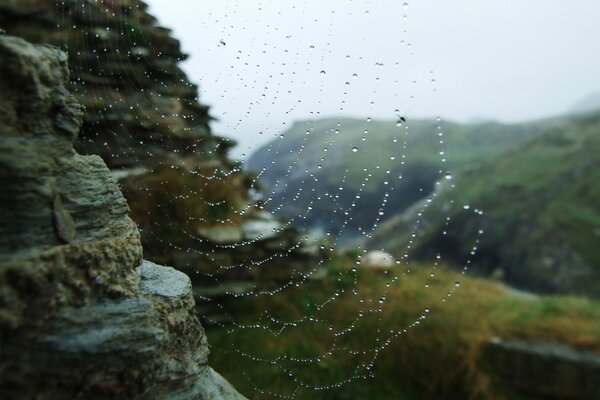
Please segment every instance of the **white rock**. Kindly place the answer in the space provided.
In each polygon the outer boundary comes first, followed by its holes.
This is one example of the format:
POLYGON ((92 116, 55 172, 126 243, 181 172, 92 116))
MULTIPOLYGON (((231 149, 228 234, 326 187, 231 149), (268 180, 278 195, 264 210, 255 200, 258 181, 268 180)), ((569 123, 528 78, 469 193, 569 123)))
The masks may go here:
POLYGON ((386 252, 379 250, 374 250, 376 251, 371 251, 366 254, 362 261, 362 264, 369 267, 384 268, 390 268, 394 265, 395 261, 394 257, 390 254, 386 252))

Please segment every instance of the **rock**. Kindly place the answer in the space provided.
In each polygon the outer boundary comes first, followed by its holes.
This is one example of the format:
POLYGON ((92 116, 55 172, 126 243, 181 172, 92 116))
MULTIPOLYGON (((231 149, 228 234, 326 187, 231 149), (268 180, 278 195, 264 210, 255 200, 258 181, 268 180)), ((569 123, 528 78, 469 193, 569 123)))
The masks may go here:
POLYGON ((73 398, 77 396, 93 399, 98 399, 116 396, 120 398, 244 399, 228 383, 207 365, 208 349, 204 332, 194 314, 194 306, 189 278, 172 268, 162 267, 145 261, 139 269, 141 295, 120 300, 108 300, 85 307, 64 309, 47 325, 43 334, 35 340, 32 350, 10 374, 13 379, 21 374, 30 382, 28 390, 36 394, 60 393, 61 398, 73 398), (50 380, 55 383, 68 382, 59 392, 46 392, 46 388, 38 383, 50 380))
POLYGON ((600 398, 600 355, 589 353, 561 344, 537 341, 515 340, 503 340, 499 338, 493 338, 484 349, 482 356, 482 361, 490 374, 496 382, 504 388, 511 388, 527 398, 545 399, 550 398, 558 400, 566 399, 593 399, 600 398))
POLYGON ((361 264, 367 267, 372 268, 380 268, 385 269, 393 267, 395 262, 395 258, 390 254, 386 252, 378 250, 368 252, 362 260, 361 264))
POLYGON ((83 304, 99 297, 134 294, 137 290, 137 278, 133 270, 141 262, 142 249, 137 228, 129 217, 127 204, 101 159, 94 156, 81 156, 72 150, 75 134, 57 128, 56 121, 62 117, 77 122, 81 110, 64 87, 69 78, 65 54, 50 47, 32 45, 16 37, 2 36, 0 40, 0 53, 4 56, 0 65, 0 179, 4 183, 0 195, 0 287, 0 325, 16 328, 44 318, 60 307, 83 304), (35 105, 34 109, 22 104, 35 105))
POLYGON ((269 212, 261 210, 253 210, 250 214, 249 212, 249 217, 253 220, 257 220, 266 222, 270 222, 277 221, 277 219, 274 215, 269 212))
POLYGON ((321 246, 325 245, 326 243, 324 236, 313 232, 314 233, 305 233, 301 240, 300 245, 296 251, 301 254, 313 257, 320 257, 321 246))
POLYGON ((2 112, 0 116, 0 131, 4 134, 32 135, 43 133, 62 135, 73 141, 81 124, 82 109, 65 87, 69 78, 67 56, 57 49, 50 47, 35 47, 19 38, 4 35, 0 53, 0 57, 3 61, 0 67, 0 75, 10 78, 10 85, 2 84, 3 99, 0 105, 2 112))
POLYGON ((149 261, 144 260, 137 272, 142 276, 139 287, 142 294, 146 294, 166 298, 176 298, 189 297, 191 292, 191 282, 189 277, 183 273, 169 267, 163 267, 155 264, 149 261))
POLYGON ((280 222, 276 221, 251 220, 246 222, 242 225, 243 238, 250 241, 261 240, 265 240, 274 238, 278 237, 281 232, 283 226, 280 222))
POLYGON ((147 169, 143 167, 136 167, 138 168, 123 169, 111 170, 111 173, 114 179, 118 181, 124 179, 132 177, 140 176, 145 174, 149 172, 148 171, 147 169))
POLYGON ((63 87, 69 80, 65 54, 48 46, 36 46, 12 36, 0 36, 0 176, 3 186, 0 197, 0 392, 5 399, 119 398, 142 399, 244 399, 228 383, 208 366, 208 346, 205 333, 196 315, 190 279, 183 273, 142 260, 142 248, 137 227, 128 215, 129 208, 109 170, 98 156, 80 156, 73 148, 80 122, 81 108, 63 87))
POLYGON ((172 392, 165 396, 154 397, 157 399, 172 400, 204 399, 211 400, 241 400, 244 398, 236 392, 232 390, 230 384, 219 374, 209 367, 203 367, 199 372, 196 379, 182 386, 180 390, 172 392))
POLYGON ((76 228, 75 223, 72 217, 68 211, 64 208, 61 196, 58 193, 54 198, 53 206, 54 220, 54 225, 56 233, 59 238, 66 243, 72 242, 75 238, 76 232, 76 228))
POLYGON ((232 225, 225 225, 221 226, 217 225, 215 226, 198 228, 198 235, 214 243, 221 244, 231 244, 240 242, 243 238, 242 231, 238 226, 232 225))

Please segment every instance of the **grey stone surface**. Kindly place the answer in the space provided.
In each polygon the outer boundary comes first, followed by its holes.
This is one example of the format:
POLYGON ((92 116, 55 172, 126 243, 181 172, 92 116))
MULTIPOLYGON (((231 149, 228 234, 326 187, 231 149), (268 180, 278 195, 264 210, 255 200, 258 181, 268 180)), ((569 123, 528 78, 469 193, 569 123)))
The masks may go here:
POLYGON ((26 389, 14 393, 27 397, 27 392, 45 398, 73 398, 79 396, 92 399, 108 398, 221 399, 244 399, 224 379, 207 365, 208 352, 205 335, 194 314, 189 279, 183 274, 171 268, 144 262, 139 269, 141 295, 117 300, 105 300, 82 308, 65 308, 46 324, 43 332, 26 348, 9 350, 8 354, 11 360, 20 359, 12 365, 10 378, 30 382, 26 389), (46 386, 48 381, 62 386, 59 391, 53 391, 46 386), (165 290, 168 283, 175 283, 175 290, 165 290), (181 307, 181 298, 190 300, 185 307, 181 307), (165 308, 165 302, 171 305, 171 309, 165 308))
POLYGON ((190 400, 194 399, 221 400, 242 400, 244 397, 231 390, 230 384, 219 374, 210 367, 203 367, 198 375, 198 379, 178 392, 171 393, 163 400, 190 400))
POLYGON ((0 75, 6 77, 0 87, 3 94, 0 104, 0 134, 36 135, 41 133, 62 135, 74 141, 78 132, 83 114, 81 106, 77 103, 73 96, 69 94, 65 86, 68 82, 69 76, 66 54, 53 47, 47 46, 41 47, 30 44, 19 38, 8 36, 3 36, 0 48, 0 75))
POLYGON ((269 239, 276 238, 281 234, 282 224, 277 221, 251 220, 244 223, 242 227, 243 234, 244 240, 265 240, 269 239))
POLYGON ((317 233, 305 233, 302 238, 301 244, 298 249, 298 252, 301 254, 314 257, 320 257, 320 247, 326 244, 326 241, 323 236, 317 233))
POLYGON ((138 270, 143 279, 140 282, 140 289, 143 294, 149 294, 154 296, 167 297, 184 297, 189 296, 191 289, 191 281, 187 275, 170 267, 163 267, 149 261, 144 260, 138 270))
POLYGON ((137 228, 128 215, 128 206, 108 168, 99 157, 78 155, 72 147, 78 130, 81 110, 63 87, 69 78, 65 55, 54 48, 33 45, 11 36, 0 36, 0 181, 4 184, 0 196, 0 396, 4 399, 171 399, 244 399, 229 384, 208 366, 208 345, 204 331, 196 315, 190 279, 183 273, 142 260, 142 249, 137 228))
POLYGON ((100 297, 133 294, 137 292, 138 279, 134 270, 142 260, 142 250, 136 226, 128 216, 128 206, 102 160, 95 156, 80 156, 72 148, 76 132, 64 130, 56 121, 66 119, 78 125, 81 117, 81 109, 64 87, 69 78, 65 54, 48 46, 35 46, 23 40, 9 36, 0 36, 0 180, 4 189, 0 192, 0 328, 37 324, 61 307, 84 304, 100 297))
MULTIPOLYGON (((219 313, 228 308, 219 286, 244 281, 250 286, 269 288, 302 277, 302 271, 310 271, 322 257, 316 244, 299 244, 301 233, 279 221, 255 202, 250 193, 255 175, 242 169, 240 164, 227 156, 234 141, 211 134, 209 108, 199 101, 198 87, 191 82, 177 64, 185 58, 178 41, 148 13, 145 3, 138 0, 111 0, 103 6, 84 0, 73 0, 64 2, 0 2, 0 25, 10 34, 26 36, 37 43, 69 44, 70 89, 86 110, 75 148, 80 154, 97 154, 105 161, 130 203, 132 218, 140 228, 147 259, 182 270, 190 276, 194 285, 215 288, 214 292, 219 299, 219 313), (119 31, 127 26, 134 26, 143 33, 133 43, 130 36, 119 31), (110 43, 117 45, 111 52, 97 52, 97 46, 110 43), (81 30, 99 36, 93 41, 80 40, 81 30), (64 23, 65 18, 74 20, 81 29, 72 29, 64 23), (199 199, 181 203, 178 199, 187 199, 193 191, 199 199), (172 170, 164 166, 182 166, 174 176, 172 170), (242 227, 246 221, 247 237, 243 236, 242 227), (174 204, 177 212, 165 213, 174 204), (263 274, 263 268, 276 273, 263 274), (287 264, 280 255, 292 261, 287 264), (214 175, 220 179, 205 179, 214 175)), ((13 247, 10 251, 30 251, 34 243, 47 248, 66 243, 75 245, 86 241, 86 235, 101 233, 105 226, 110 238, 124 236, 130 229, 117 223, 125 221, 120 215, 127 213, 126 203, 113 197, 112 180, 105 179, 102 184, 86 185, 88 204, 78 202, 78 194, 82 187, 65 194, 64 186, 81 178, 67 177, 72 165, 60 166, 52 176, 66 176, 53 187, 44 168, 51 159, 69 160, 57 151, 72 152, 71 147, 52 135, 52 139, 40 138, 40 146, 33 150, 29 139, 23 141, 27 154, 20 148, 7 148, 21 163, 38 158, 37 153, 47 153, 50 160, 40 161, 38 170, 13 181, 27 186, 39 175, 40 190, 48 192, 31 203, 11 204, 10 225, 28 215, 31 221, 27 235, 9 237, 13 247), (54 210, 30 206, 54 200, 56 195, 60 196, 63 206, 54 210), (115 217, 111 223, 96 212, 109 205, 115 217), (98 221, 88 229, 83 223, 98 221), (75 229, 70 229, 69 216, 73 219, 75 229), (48 235, 50 231, 59 233, 53 237, 48 235), (55 222, 47 217, 54 214, 55 222)), ((78 106, 67 99, 65 90, 52 81, 43 92, 61 94, 57 103, 62 116, 44 126, 69 135, 69 110, 78 106)), ((17 133, 14 106, 4 108, 0 103, 0 120, 11 120, 1 125, 17 133)), ((91 165, 80 175, 104 177, 105 164, 94 157, 85 159, 99 168, 95 171, 91 165)), ((47 59, 44 70, 66 70, 66 60, 47 59)), ((16 49, 31 59, 42 56, 34 51, 16 49)), ((4 90, 12 97, 21 95, 9 84, 4 90)), ((83 159, 75 153, 70 159, 74 165, 83 159)), ((4 169, 8 178, 15 173, 0 166, 0 180, 4 169)), ((128 263, 134 269, 142 258, 140 253, 134 262, 128 263)), ((40 108, 34 119, 45 112, 46 108, 40 108)), ((47 46, 44 51, 56 52, 47 46)))

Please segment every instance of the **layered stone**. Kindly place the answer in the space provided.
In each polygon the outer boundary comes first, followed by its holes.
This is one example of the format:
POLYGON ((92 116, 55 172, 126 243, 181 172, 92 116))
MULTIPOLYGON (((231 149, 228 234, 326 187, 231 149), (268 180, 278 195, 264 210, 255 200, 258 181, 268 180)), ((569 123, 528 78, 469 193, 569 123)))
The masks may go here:
POLYGON ((69 79, 66 55, 56 48, 33 45, 20 38, 0 35, 0 177, 3 189, 0 193, 0 390, 5 399, 105 398, 172 399, 243 399, 234 389, 207 365, 208 347, 204 331, 196 315, 190 278, 183 273, 142 260, 142 246, 136 225, 128 216, 129 208, 116 182, 100 157, 79 155, 73 148, 82 116, 82 109, 65 87, 69 79))

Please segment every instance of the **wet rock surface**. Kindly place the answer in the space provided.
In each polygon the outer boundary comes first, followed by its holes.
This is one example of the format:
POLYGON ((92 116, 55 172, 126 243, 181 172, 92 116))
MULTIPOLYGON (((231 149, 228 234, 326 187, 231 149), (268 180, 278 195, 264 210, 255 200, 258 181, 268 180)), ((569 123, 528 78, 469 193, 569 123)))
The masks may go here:
POLYGON ((0 196, 0 389, 3 399, 125 398, 154 399, 243 399, 230 385, 207 365, 208 347, 204 331, 196 315, 191 283, 184 273, 142 260, 142 246, 136 225, 128 216, 129 208, 109 170, 99 156, 80 156, 72 147, 83 111, 65 88, 68 78, 67 58, 59 49, 33 45, 19 38, 1 35, 0 41, 0 180, 4 186, 0 196))
MULTIPOLYGON (((136 0, 89 1, 79 0, 60 2, 40 0, 21 0, 0 5, 0 26, 12 35, 24 37, 32 42, 54 44, 68 51, 68 63, 72 73, 69 87, 86 111, 75 149, 82 154, 99 154, 118 180, 131 209, 131 217, 139 225, 146 258, 161 264, 172 265, 190 275, 199 292, 214 293, 210 298, 198 297, 198 301, 206 306, 200 310, 201 316, 225 306, 229 283, 245 282, 246 287, 273 287, 311 275, 321 259, 319 245, 304 239, 304 234, 260 210, 260 205, 254 204, 248 191, 255 186, 253 175, 241 170, 239 163, 228 158, 228 151, 236 142, 211 133, 209 108, 198 101, 198 87, 190 81, 178 64, 187 58, 169 30, 158 26, 155 18, 148 14, 146 3, 136 0)), ((63 243, 74 240, 67 213, 56 210, 57 228, 63 243)), ((71 118, 63 117, 58 124, 63 130, 72 131, 71 118)), ((66 211, 70 212, 65 196, 60 192, 66 211)), ((75 238, 81 234, 76 223, 75 238)))

